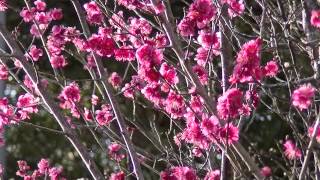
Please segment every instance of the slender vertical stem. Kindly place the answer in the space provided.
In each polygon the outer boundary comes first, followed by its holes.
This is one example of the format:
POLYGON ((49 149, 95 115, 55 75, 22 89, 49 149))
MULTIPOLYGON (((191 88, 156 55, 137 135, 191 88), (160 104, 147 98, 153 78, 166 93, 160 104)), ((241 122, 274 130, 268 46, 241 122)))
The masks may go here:
MULTIPOLYGON (((232 48, 228 39, 231 35, 231 33, 229 29, 226 24, 229 20, 228 13, 228 7, 224 4, 222 7, 221 12, 221 16, 219 22, 219 28, 221 35, 220 39, 221 47, 221 54, 220 59, 221 57, 222 81, 222 85, 223 93, 224 95, 228 87, 228 82, 227 78, 230 72, 231 64, 232 48)), ((220 180, 225 180, 226 178, 226 167, 228 163, 226 156, 228 149, 227 144, 225 148, 225 151, 222 152, 222 157, 220 171, 221 171, 220 176, 220 180)))
POLYGON ((312 149, 314 145, 316 142, 316 138, 319 130, 320 118, 320 112, 317 117, 316 122, 313 128, 313 132, 309 143, 307 148, 305 158, 303 162, 303 163, 299 176, 299 180, 301 180, 305 179, 305 175, 308 165, 312 151, 312 149))
MULTIPOLYGON (((101 82, 105 90, 105 92, 109 100, 110 104, 112 108, 117 121, 118 126, 120 130, 121 135, 126 145, 131 161, 133 168, 133 170, 138 180, 142 180, 144 179, 139 160, 137 156, 137 154, 129 137, 128 131, 127 131, 125 122, 121 113, 118 102, 117 101, 114 96, 112 88, 105 77, 108 77, 108 73, 104 68, 102 62, 100 58, 94 54, 93 53, 93 57, 95 61, 97 68, 99 78, 103 80, 101 82)), ((71 0, 72 3, 75 9, 86 38, 90 37, 90 30, 85 18, 85 15, 78 0, 71 0)))
POLYGON ((308 46, 307 47, 307 52, 311 60, 315 78, 319 78, 320 76, 320 61, 319 59, 320 55, 319 50, 319 46, 316 40, 315 42, 315 39, 319 39, 318 38, 320 34, 316 28, 312 26, 310 21, 311 15, 312 10, 316 10, 320 8, 318 6, 316 1, 312 0, 301 0, 302 8, 303 8, 302 12, 302 16, 303 28, 305 32, 307 39, 308 46))

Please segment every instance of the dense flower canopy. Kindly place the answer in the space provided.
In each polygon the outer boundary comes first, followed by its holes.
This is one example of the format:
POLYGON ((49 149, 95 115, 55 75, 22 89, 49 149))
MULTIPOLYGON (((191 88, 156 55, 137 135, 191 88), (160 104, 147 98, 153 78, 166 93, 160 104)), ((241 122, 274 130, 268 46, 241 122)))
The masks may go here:
MULTIPOLYGON (((26 126, 42 132, 53 133, 55 139, 63 138, 63 147, 46 149, 50 142, 37 150, 51 159, 41 157, 35 162, 33 156, 24 160, 19 156, 16 176, 26 179, 49 178, 53 180, 64 179, 68 174, 79 173, 82 178, 91 175, 93 179, 121 180, 135 178, 141 180, 145 178, 169 180, 207 180, 228 179, 228 173, 247 179, 263 179, 267 177, 277 179, 313 176, 317 170, 313 162, 319 162, 315 149, 320 141, 319 86, 320 68, 319 64, 320 4, 307 2, 261 1, 235 0, 202 0, 180 1, 145 0, 86 1, 70 0, 65 3, 45 0, 34 0, 17 2, 0 0, 0 10, 10 15, 8 26, 0 22, 0 32, 8 48, 0 49, 0 79, 8 84, 4 97, 0 97, 0 146, 6 145, 5 131, 26 126), (88 173, 73 169, 86 168, 88 173), (56 166, 60 162, 64 167, 56 166)), ((21 147, 9 141, 9 152, 22 152, 21 147)), ((41 133, 31 142, 41 144, 43 137, 41 133)), ((9 139, 22 134, 27 137, 23 132, 8 135, 9 139)), ((0 175, 3 170, 0 165, 0 175)), ((74 179, 79 177, 69 176, 74 179)))

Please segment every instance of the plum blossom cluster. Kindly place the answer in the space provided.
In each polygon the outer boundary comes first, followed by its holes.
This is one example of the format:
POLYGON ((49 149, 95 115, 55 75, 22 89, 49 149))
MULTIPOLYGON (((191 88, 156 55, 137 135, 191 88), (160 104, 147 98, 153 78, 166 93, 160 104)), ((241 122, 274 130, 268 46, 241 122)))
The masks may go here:
POLYGON ((30 180, 42 178, 46 177, 50 177, 51 180, 66 180, 66 178, 64 178, 62 174, 63 172, 63 168, 61 167, 57 167, 51 166, 48 159, 41 159, 38 163, 37 167, 36 169, 32 169, 25 160, 21 160, 17 162, 18 166, 18 169, 16 173, 17 176, 21 177, 26 180, 30 180))
MULTIPOLYGON (((7 125, 18 123, 20 121, 30 119, 31 115, 38 112, 38 105, 40 101, 41 100, 37 97, 36 97, 29 93, 27 93, 19 96, 16 105, 14 106, 10 104, 8 99, 6 98, 1 98, 0 101, 0 125, 1 135, 3 131, 3 128, 7 125)), ((1 144, 3 144, 3 141, 1 137, 1 144)))
POLYGON ((110 105, 104 104, 103 106, 102 104, 101 110, 96 110, 95 112, 95 116, 97 123, 101 126, 108 125, 113 119, 113 114, 112 109, 110 105))
POLYGON ((140 9, 141 10, 145 12, 155 14, 159 14, 163 12, 165 8, 163 3, 160 1, 159 0, 158 4, 154 5, 151 3, 151 0, 142 1, 136 0, 117 0, 117 2, 118 4, 123 6, 130 10, 140 9))
POLYGON ((224 143, 225 144, 231 144, 238 141, 239 137, 239 131, 237 127, 230 123, 223 126, 220 123, 217 117, 215 116, 208 117, 208 115, 203 115, 202 119, 198 120, 192 112, 188 112, 186 116, 187 120, 187 124, 185 129, 180 133, 175 136, 175 141, 176 145, 181 146, 181 140, 192 145, 194 150, 194 155, 198 156, 198 157, 202 156, 201 150, 207 150, 212 145, 224 143))
POLYGON ((212 59, 214 55, 217 56, 220 54, 220 33, 218 32, 213 32, 210 30, 201 30, 197 38, 198 43, 202 46, 197 49, 196 57, 195 55, 195 59, 197 62, 197 64, 203 67, 212 59))
POLYGON ((66 58, 63 54, 63 51, 67 43, 74 43, 76 47, 78 47, 83 48, 84 44, 84 43, 80 37, 80 32, 73 27, 66 27, 59 25, 54 25, 52 28, 47 41, 47 45, 50 57, 49 59, 52 67, 55 69, 61 68, 65 67, 68 63, 67 64, 66 58))
POLYGON ((228 6, 228 12, 230 17, 235 17, 240 15, 244 12, 245 8, 244 1, 242 0, 222 0, 222 2, 226 3, 228 6))
POLYGON ((37 37, 40 37, 44 32, 52 21, 54 21, 59 20, 63 18, 62 10, 56 8, 47 10, 47 6, 45 2, 41 0, 37 0, 32 4, 35 6, 29 7, 24 7, 20 13, 20 15, 26 23, 32 23, 30 30, 31 34, 37 37))
POLYGON ((251 83, 256 81, 260 81, 264 76, 269 77, 276 76, 279 70, 279 69, 275 59, 269 61, 265 67, 260 67, 262 39, 258 38, 254 40, 252 40, 244 44, 239 52, 238 52, 236 60, 236 64, 234 68, 233 73, 230 78, 229 81, 232 83, 251 83))
POLYGON ((8 8, 7 5, 7 0, 0 0, 0 11, 4 11, 8 8))
MULTIPOLYGON (((100 109, 95 110, 95 116, 93 116, 93 113, 88 108, 84 107, 84 111, 80 110, 81 108, 81 92, 78 84, 74 82, 71 83, 65 87, 63 89, 58 97, 60 101, 60 107, 63 109, 71 110, 70 111, 73 117, 79 119, 82 113, 83 113, 84 117, 84 119, 90 122, 94 119, 95 119, 98 125, 103 126, 108 125, 113 119, 113 114, 111 106, 107 104, 102 104, 100 109)), ((98 105, 99 100, 98 96, 94 95, 92 98, 92 105, 98 105)))
POLYGON ((125 173, 123 171, 119 171, 121 172, 112 173, 109 179, 110 180, 125 180, 125 173))
POLYGON ((104 15, 103 17, 102 11, 101 13, 99 6, 95 3, 97 2, 92 1, 91 2, 84 4, 84 8, 87 14, 87 21, 92 24, 96 24, 98 25, 102 23, 103 19, 104 15))
POLYGON ((262 40, 258 38, 259 39, 253 40, 252 40, 244 44, 241 49, 240 52, 238 52, 236 60, 236 64, 233 71, 233 75, 231 76, 229 81, 233 83, 243 83, 247 82, 260 81, 262 77, 262 71, 260 67, 260 52, 262 44, 262 40))
POLYGON ((184 17, 178 25, 178 29, 181 35, 184 36, 191 36, 195 35, 196 30, 205 28, 209 23, 215 17, 217 12, 216 8, 210 0, 195 0, 190 6, 187 13, 186 17, 184 17))
MULTIPOLYGON (((200 178, 196 175, 196 171, 193 169, 189 167, 183 166, 176 166, 161 172, 160 177, 161 180, 175 180, 180 179, 191 180, 195 180, 200 178)), ((204 179, 205 180, 219 180, 220 178, 220 170, 211 170, 213 171, 208 171, 204 179)))
POLYGON ((301 110, 308 109, 308 108, 311 104, 314 96, 315 96, 315 88, 310 84, 306 84, 301 86, 295 90, 294 91, 292 95, 292 102, 293 106, 297 107, 298 108, 301 110))
POLYGON ((60 101, 60 107, 63 109, 69 109, 74 117, 79 118, 80 118, 80 113, 77 107, 77 103, 79 103, 81 98, 79 85, 77 83, 73 82, 71 83, 63 89, 58 97, 60 101))
MULTIPOLYGON (((231 84, 229 89, 218 98, 216 106, 217 116, 208 110, 204 99, 197 90, 190 77, 183 78, 185 72, 181 64, 174 62, 174 58, 165 55, 171 52, 168 47, 174 46, 165 33, 155 30, 164 27, 158 27, 149 20, 142 17, 127 17, 123 11, 114 12, 107 20, 100 4, 95 1, 86 2, 83 6, 87 21, 96 31, 87 36, 83 37, 82 32, 73 27, 58 25, 53 25, 53 21, 61 20, 63 16, 61 8, 48 9, 44 0, 36 0, 29 6, 23 8, 20 13, 24 22, 31 24, 30 32, 35 38, 40 38, 47 33, 45 40, 44 48, 32 43, 25 53, 25 57, 32 63, 40 62, 46 52, 52 68, 56 71, 63 68, 68 64, 66 56, 69 46, 75 47, 78 54, 85 56, 84 68, 93 74, 97 72, 97 59, 114 59, 120 63, 127 63, 134 68, 132 75, 127 83, 128 78, 122 79, 121 75, 116 72, 111 73, 109 77, 105 77, 114 89, 130 99, 140 100, 139 95, 143 96, 145 100, 152 102, 155 110, 160 110, 176 122, 185 125, 182 129, 174 138, 176 145, 182 148, 184 141, 186 146, 191 147, 194 157, 201 157, 213 146, 221 145, 225 146, 233 144, 239 141, 239 131, 235 120, 241 116, 249 116, 253 109, 257 108, 260 99, 257 87, 265 77, 276 77, 279 72, 278 62, 276 58, 268 61, 265 66, 261 65, 261 59, 263 40, 258 38, 246 42, 237 54, 234 68, 229 80, 231 84), (186 81, 186 87, 182 87, 186 81)), ((213 0, 194 0, 187 10, 184 18, 179 22, 177 29, 182 41, 190 38, 190 49, 182 48, 191 72, 200 83, 199 86, 209 89, 213 72, 208 65, 215 57, 221 55, 221 29, 217 30, 214 24, 220 10, 214 4, 213 0), (195 53, 189 52, 194 47, 195 53)), ((58 97, 60 107, 70 113, 73 118, 80 119, 82 114, 87 123, 95 123, 99 128, 109 125, 115 118, 112 106, 100 100, 98 96, 94 94, 91 99, 92 110, 84 105, 85 98, 81 96, 80 86, 75 81, 64 86, 58 97)), ((23 83, 31 92, 19 96, 16 105, 10 105, 7 98, 0 99, 0 137, 5 126, 24 120, 30 119, 33 114, 38 112, 39 94, 37 88, 26 74, 23 83)), ((19 161, 17 175, 26 179, 35 179, 47 175, 52 179, 64 179, 61 175, 62 169, 50 166, 48 160, 42 159, 38 165, 38 169, 32 171, 30 166, 24 161, 19 161)), ((150 15, 159 15, 165 11, 165 4, 161 1, 117 0, 118 4, 130 10, 138 10, 150 15)), ((316 89, 309 84, 300 86, 292 94, 292 105, 301 110, 309 109, 315 96, 316 89)), ((161 179, 166 180, 189 179, 194 180, 199 179, 196 170, 186 166, 175 166, 161 172, 161 179)), ((219 0, 220 5, 228 7, 229 16, 233 18, 243 14, 245 7, 243 0, 219 0)), ((291 160, 302 158, 302 152, 292 140, 286 140, 284 144, 284 155, 291 160)), ((120 144, 113 143, 108 146, 108 154, 110 158, 120 164, 126 155, 120 144)), ((320 29, 320 11, 316 10, 311 13, 310 23, 320 29)), ((204 180, 213 180, 220 179, 220 170, 210 170, 205 176, 204 180)), ((0 64, 0 80, 7 80, 9 76, 8 68, 0 64)), ((125 180, 125 173, 120 171, 111 174, 110 180, 125 180)), ((271 175, 271 168, 265 165, 261 170, 261 174, 267 177, 271 175)), ((5 0, 0 0, 0 12, 7 8, 5 0)), ((310 138, 314 131, 314 127, 309 127, 308 133, 310 138)), ((46 87, 48 82, 40 80, 41 86, 46 87)), ((320 143, 320 130, 315 137, 320 143)), ((17 68, 21 68, 21 64, 15 63, 17 68)), ((0 138, 0 144, 3 144, 4 138, 0 138)), ((70 117, 66 119, 71 121, 70 117)))
POLYGON ((109 152, 108 153, 111 159, 115 160, 115 161, 119 162, 127 156, 122 152, 121 151, 122 148, 121 145, 120 145, 116 143, 113 143, 109 145, 108 148, 109 152))
POLYGON ((0 64, 0 80, 7 80, 9 76, 9 73, 7 67, 4 65, 0 64))
MULTIPOLYGON (((311 138, 313 134, 313 133, 315 130, 314 126, 312 126, 308 128, 308 136, 311 138)), ((320 142, 320 131, 318 126, 318 130, 315 137, 316 137, 316 140, 319 144, 320 142)))
POLYGON ((312 26, 313 25, 315 27, 320 28, 320 10, 314 10, 311 12, 311 16, 310 20, 312 26))
POLYGON ((295 145, 293 141, 289 139, 288 141, 287 139, 283 145, 284 147, 284 153, 287 158, 291 160, 298 159, 302 156, 302 153, 300 149, 295 145))
POLYGON ((246 112, 246 108, 247 106, 243 104, 242 99, 243 94, 242 93, 239 89, 235 88, 231 88, 233 89, 230 89, 222 96, 218 98, 217 110, 219 115, 222 119, 236 118, 237 117, 244 112, 245 113, 246 112))
POLYGON ((115 43, 112 38, 111 29, 107 28, 99 28, 98 34, 93 34, 88 40, 85 47, 88 52, 93 52, 100 56, 102 56, 109 57, 113 55, 115 48, 115 43))

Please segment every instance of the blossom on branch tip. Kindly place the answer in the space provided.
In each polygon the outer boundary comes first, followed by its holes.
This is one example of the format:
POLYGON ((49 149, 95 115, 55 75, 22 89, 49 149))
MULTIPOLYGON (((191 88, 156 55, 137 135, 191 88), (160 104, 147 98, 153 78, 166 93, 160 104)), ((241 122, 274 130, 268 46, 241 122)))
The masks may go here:
POLYGON ((58 8, 53 8, 55 9, 50 10, 49 15, 51 16, 52 20, 61 20, 63 17, 62 9, 58 8))
POLYGON ((99 6, 97 5, 95 1, 91 1, 91 2, 84 4, 84 6, 83 6, 87 14, 87 21, 91 24, 96 24, 98 25, 102 23, 103 19, 103 15, 101 11, 99 6))
POLYGON ((46 159, 41 159, 38 164, 38 166, 37 164, 40 173, 43 174, 48 173, 50 166, 49 161, 46 159))
POLYGON ((125 158, 125 154, 121 152, 121 148, 122 149, 120 145, 116 143, 112 143, 112 144, 108 146, 109 153, 108 151, 108 153, 111 158, 116 161, 119 162, 123 159, 125 158))
POLYGON ((266 65, 263 70, 264 71, 264 75, 266 76, 273 77, 277 75, 279 71, 279 68, 277 62, 274 60, 270 60, 272 61, 269 61, 266 65))
POLYGON ((241 111, 243 107, 242 98, 243 94, 240 90, 236 88, 232 88, 232 89, 227 90, 224 95, 223 95, 218 98, 217 109, 219 117, 225 120, 229 119, 230 118, 235 118, 239 116, 241 111))
POLYGON ((35 5, 38 11, 44 11, 46 8, 46 3, 41 0, 36 0, 35 2, 34 0, 34 5, 35 5))
POLYGON ((315 27, 320 28, 320 10, 314 10, 311 12, 311 16, 310 20, 312 26, 313 25, 315 27))
POLYGON ((171 66, 166 63, 162 63, 159 71, 163 79, 164 78, 170 85, 174 85, 179 83, 179 79, 177 75, 177 73, 174 67, 171 66))
POLYGON ((170 114, 173 119, 179 118, 184 116, 185 110, 185 103, 182 96, 172 91, 170 91, 167 97, 164 101, 165 110, 170 114))
POLYGON ((115 88, 121 87, 120 86, 122 82, 122 79, 117 72, 113 72, 113 74, 112 72, 108 79, 108 82, 115 88))
POLYGON ((232 83, 244 83, 249 82, 260 81, 262 77, 262 70, 260 66, 260 55, 261 51, 262 41, 260 38, 256 38, 258 39, 252 40, 244 44, 239 52, 238 52, 236 60, 236 64, 234 68, 233 73, 230 78, 229 81, 232 83))
POLYGON ((4 11, 8 8, 7 4, 7 0, 0 0, 0 11, 4 11))
POLYGON ((165 171, 162 171, 160 175, 160 179, 163 180, 194 180, 198 179, 198 178, 194 169, 191 168, 186 166, 175 166, 177 167, 173 167, 165 171))
POLYGON ((272 175, 272 171, 270 167, 268 166, 264 166, 263 169, 262 167, 260 171, 261 173, 264 177, 268 177, 272 175))
POLYGON ((100 126, 104 126, 109 124, 113 119, 114 116, 113 115, 112 109, 110 105, 107 105, 105 104, 101 106, 101 110, 96 110, 95 113, 95 118, 97 121, 97 122, 100 126))
POLYGON ((220 170, 218 169, 214 170, 212 170, 207 173, 204 179, 205 180, 220 180, 220 170))
POLYGON ((62 92, 60 93, 59 97, 67 101, 69 101, 73 103, 75 103, 79 102, 81 97, 80 94, 80 89, 78 84, 74 82, 71 83, 67 86, 63 88, 62 92))
POLYGON ((110 180, 125 180, 125 173, 122 171, 116 173, 112 173, 109 179, 110 180))
POLYGON ((138 61, 143 67, 150 68, 157 65, 160 65, 162 60, 163 60, 163 54, 161 50, 157 49, 156 49, 152 46, 147 44, 142 46, 136 51, 136 57, 138 61))
POLYGON ((235 126, 232 124, 226 124, 225 127, 222 128, 219 133, 220 139, 223 142, 227 144, 233 144, 233 143, 238 141, 239 139, 239 129, 235 126))
POLYGON ((301 86, 297 89, 295 90, 294 91, 292 95, 292 105, 300 109, 300 110, 307 109, 311 104, 313 97, 314 99, 315 93, 315 88, 310 84, 306 84, 301 86))
POLYGON ((283 143, 284 149, 284 153, 287 158, 291 160, 298 159, 302 156, 302 153, 300 149, 296 146, 292 140, 286 140, 284 144, 283 143))
POLYGON ((34 45, 32 45, 28 54, 27 55, 27 56, 30 55, 33 61, 37 62, 39 59, 39 58, 43 56, 43 50, 40 48, 38 48, 34 45))
POLYGON ((7 80, 9 76, 9 72, 6 66, 1 64, 0 65, 0 80, 7 80))
MULTIPOLYGON (((311 139, 312 137, 312 135, 314 131, 314 127, 309 127, 308 130, 308 135, 311 139)), ((317 133, 315 137, 316 137, 316 140, 319 144, 320 142, 320 129, 318 126, 318 130, 317 133)))
POLYGON ((53 68, 57 69, 58 68, 62 68, 68 65, 68 64, 64 56, 60 55, 58 56, 54 56, 50 58, 50 62, 53 68))

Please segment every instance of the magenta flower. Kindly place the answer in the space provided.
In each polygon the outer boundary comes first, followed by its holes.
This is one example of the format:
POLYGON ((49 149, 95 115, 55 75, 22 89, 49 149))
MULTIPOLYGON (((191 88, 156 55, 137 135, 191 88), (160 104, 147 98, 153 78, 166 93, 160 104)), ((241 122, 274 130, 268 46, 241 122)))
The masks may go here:
POLYGON ((1 64, 0 65, 0 80, 7 80, 9 75, 8 69, 6 68, 7 67, 1 64))
POLYGON ((46 159, 41 159, 38 164, 38 169, 41 174, 44 174, 48 172, 50 167, 49 161, 46 159))
POLYGON ((264 177, 268 177, 272 175, 272 171, 270 167, 268 166, 263 166, 265 167, 261 168, 260 172, 264 177))
POLYGON ((311 17, 310 19, 311 25, 316 26, 314 27, 320 28, 320 10, 313 10, 311 13, 311 17))
POLYGON ((43 50, 39 48, 38 48, 34 45, 31 46, 28 56, 29 54, 34 62, 35 60, 35 62, 39 60, 39 58, 43 56, 43 50))
POLYGON ((83 6, 87 14, 87 21, 91 24, 98 24, 98 25, 102 23, 103 17, 103 15, 99 7, 96 3, 97 2, 92 1, 90 2, 83 5, 85 6, 83 6))
POLYGON ((143 67, 150 68, 157 65, 160 65, 162 60, 163 60, 163 56, 162 51, 154 48, 153 46, 147 44, 142 46, 136 51, 136 57, 138 61, 143 67))
POLYGON ((108 125, 113 119, 113 115, 112 108, 108 105, 102 105, 101 110, 96 110, 95 113, 96 116, 95 117, 97 121, 100 126, 108 125))
POLYGON ((122 82, 122 76, 121 78, 117 72, 113 72, 113 74, 112 72, 109 78, 108 77, 108 82, 115 88, 121 87, 120 86, 122 82))
POLYGON ((119 162, 123 159, 125 158, 125 154, 122 153, 121 150, 122 149, 120 145, 116 143, 112 143, 112 144, 108 146, 109 153, 108 151, 108 153, 111 158, 116 161, 119 162))
POLYGON ((242 93, 239 89, 235 88, 234 88, 227 90, 225 94, 218 98, 217 109, 219 117, 226 120, 230 118, 235 118, 239 116, 243 107, 242 98, 243 94, 242 93))
POLYGON ((80 94, 80 89, 78 84, 74 82, 73 82, 68 85, 69 86, 64 87, 64 88, 60 94, 59 97, 65 100, 65 101, 69 101, 70 102, 75 103, 79 102, 81 97, 80 94))
POLYGON ((21 10, 20 15, 23 19, 25 23, 26 22, 31 22, 33 20, 36 10, 35 8, 31 8, 30 10, 26 7, 25 7, 21 10))
POLYGON ((0 11, 4 11, 8 8, 7 5, 7 0, 0 0, 0 11))
POLYGON ((171 180, 175 179, 184 180, 195 180, 199 178, 197 176, 195 170, 189 167, 176 166, 178 167, 173 167, 165 171, 162 171, 160 175, 160 179, 163 180, 171 180))
POLYGON ((93 34, 88 40, 87 44, 88 48, 87 49, 88 52, 93 52, 100 56, 105 57, 111 57, 114 53, 115 48, 115 44, 112 38, 104 34, 93 34))
POLYGON ((41 0, 36 0, 34 3, 34 4, 36 7, 38 11, 44 11, 46 8, 46 3, 41 0))
POLYGON ((229 5, 229 7, 228 12, 230 17, 235 17, 240 15, 243 14, 244 10, 245 10, 245 6, 244 5, 243 0, 227 0, 227 2, 229 5))
POLYGON ((170 91, 167 98, 166 98, 164 103, 166 111, 170 114, 172 118, 176 119, 177 118, 183 117, 183 116, 185 112, 185 103, 182 96, 172 91, 170 91))
POLYGON ((176 71, 174 67, 171 66, 166 63, 162 63, 159 71, 163 79, 164 78, 170 85, 174 85, 179 83, 179 79, 176 71))
POLYGON ((58 56, 54 56, 50 58, 50 62, 53 68, 57 69, 58 68, 62 68, 66 66, 68 64, 64 56, 60 55, 58 56))
POLYGON ((278 65, 275 60, 272 60, 268 62, 266 66, 265 66, 263 70, 264 70, 264 75, 266 76, 273 77, 277 75, 279 71, 279 69, 278 65))
POLYGON ((187 16, 196 22, 198 28, 204 28, 215 16, 217 11, 215 6, 213 5, 211 0, 196 0, 190 5, 187 16))
POLYGON ((231 124, 227 124, 226 126, 221 129, 219 135, 221 139, 224 143, 230 144, 234 144, 233 143, 238 141, 239 139, 239 131, 237 127, 231 124))
MULTIPOLYGON (((314 131, 314 127, 309 127, 308 130, 308 136, 311 138, 314 131)), ((320 142, 320 130, 318 126, 318 130, 316 136, 316 140, 319 144, 320 142)))
POLYGON ((195 32, 196 26, 196 25, 195 21, 190 18, 186 17, 181 20, 181 21, 178 25, 178 30, 182 37, 183 36, 193 36, 195 32))
POLYGON ((117 61, 134 61, 135 59, 135 52, 131 46, 123 46, 118 49, 115 49, 114 51, 115 57, 117 61))
POLYGON ((284 153, 287 158, 291 160, 298 159, 302 156, 301 150, 297 147, 296 146, 292 140, 286 140, 284 144, 283 143, 284 149, 284 153))
POLYGON ((58 180, 62 179, 61 175, 63 171, 63 168, 61 167, 57 168, 59 167, 52 167, 54 168, 50 168, 49 171, 49 176, 51 179, 52 180, 58 180))
POLYGON ((199 32, 199 36, 198 36, 197 40, 201 46, 207 49, 209 49, 211 48, 217 51, 218 50, 220 49, 220 44, 219 39, 217 33, 205 31, 203 30, 199 32))
POLYGON ((203 67, 199 65, 194 65, 192 68, 193 72, 197 75, 199 79, 201 84, 206 85, 208 82, 208 74, 207 70, 203 67))
POLYGON ((236 63, 237 63, 235 67, 234 68, 233 74, 230 78, 229 81, 233 83, 242 83, 249 82, 260 81, 262 77, 262 70, 260 66, 260 53, 262 44, 262 40, 258 38, 259 39, 252 40, 244 44, 241 49, 237 56, 236 63))
POLYGON ((294 106, 300 109, 300 110, 307 109, 311 104, 312 100, 315 95, 315 88, 310 84, 300 86, 298 89, 294 90, 294 91, 292 95, 292 102, 293 106, 294 106))
POLYGON ((58 8, 53 8, 49 13, 53 21, 54 20, 61 20, 63 17, 62 9, 58 8))
POLYGON ((204 179, 205 180, 220 180, 220 170, 218 169, 214 170, 212 170, 207 173, 204 179))
POLYGON ((125 180, 125 173, 122 171, 116 173, 112 173, 109 179, 110 180, 125 180))

